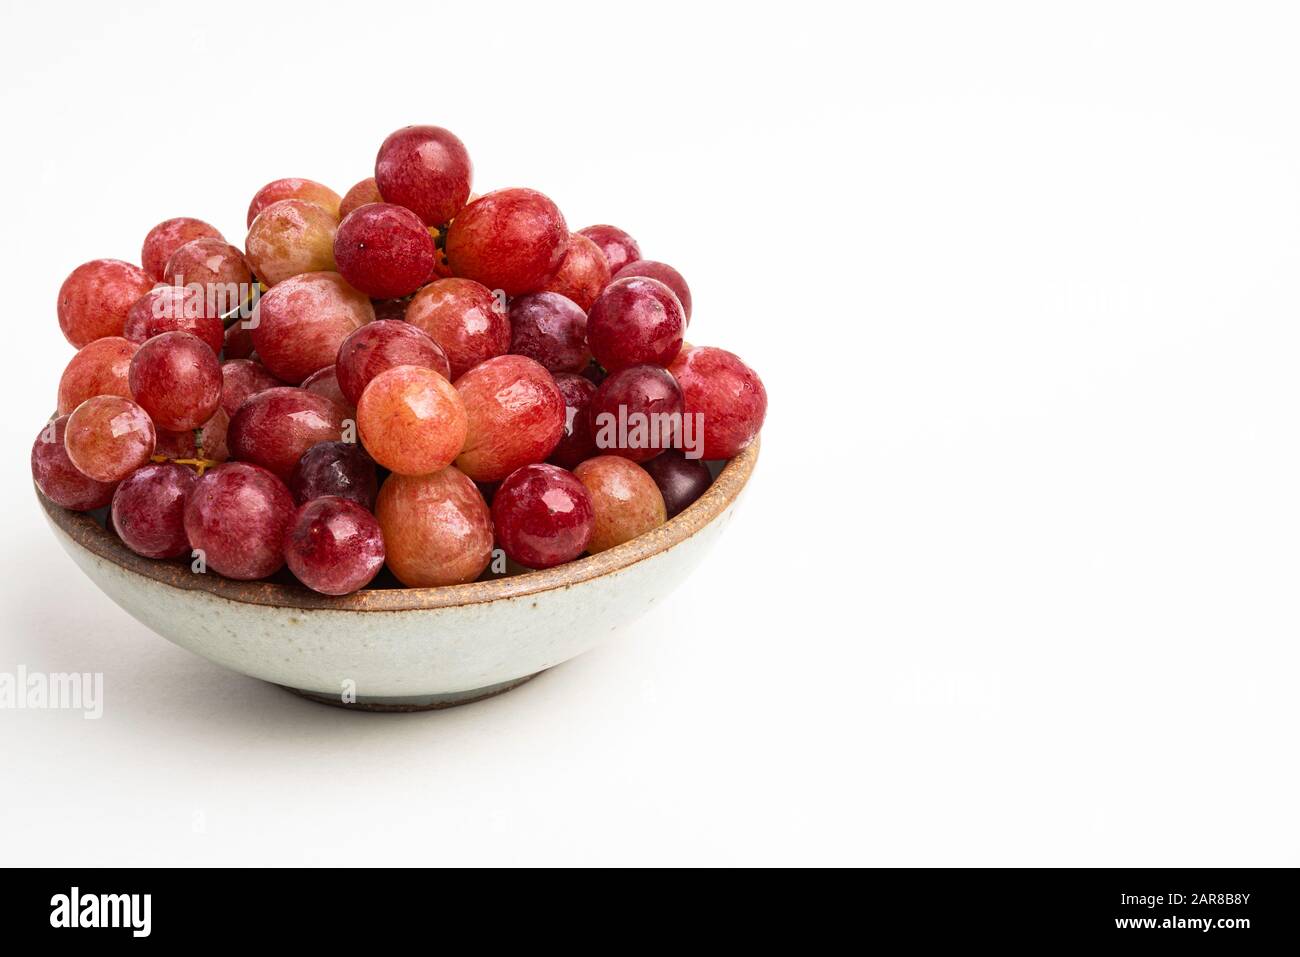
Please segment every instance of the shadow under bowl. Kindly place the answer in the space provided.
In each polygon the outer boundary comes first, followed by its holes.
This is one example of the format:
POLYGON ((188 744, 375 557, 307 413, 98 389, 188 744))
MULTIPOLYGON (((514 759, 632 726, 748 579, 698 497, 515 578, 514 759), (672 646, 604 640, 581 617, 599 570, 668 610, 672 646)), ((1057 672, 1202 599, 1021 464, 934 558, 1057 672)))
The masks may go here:
POLYGON ((507 691, 547 669, 589 650, 677 587, 698 564, 729 522, 758 459, 758 440, 726 464, 701 498, 664 525, 623 545, 554 568, 461 585, 427 588, 371 588, 340 597, 323 596, 298 585, 263 581, 243 582, 192 572, 189 562, 152 560, 136 555, 91 515, 65 510, 36 492, 54 534, 79 567, 113 601, 160 636, 228 669, 280 685, 321 703, 377 711, 416 711, 464 704, 507 691))

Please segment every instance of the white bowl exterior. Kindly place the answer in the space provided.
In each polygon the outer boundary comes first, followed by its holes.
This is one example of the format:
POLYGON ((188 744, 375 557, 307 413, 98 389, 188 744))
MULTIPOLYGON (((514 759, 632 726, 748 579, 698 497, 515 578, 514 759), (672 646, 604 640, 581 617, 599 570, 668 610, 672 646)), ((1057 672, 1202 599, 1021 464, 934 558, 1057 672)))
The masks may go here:
POLYGON ((218 664, 244 674, 297 689, 333 696, 349 691, 361 698, 395 698, 460 693, 518 679, 559 664, 588 650, 675 588, 699 563, 732 518, 739 496, 721 514, 679 543, 627 567, 575 584, 518 597, 429 610, 363 611, 288 608, 245 603, 154 581, 104 559, 78 544, 51 521, 56 536, 74 561, 114 602, 162 637, 218 664))

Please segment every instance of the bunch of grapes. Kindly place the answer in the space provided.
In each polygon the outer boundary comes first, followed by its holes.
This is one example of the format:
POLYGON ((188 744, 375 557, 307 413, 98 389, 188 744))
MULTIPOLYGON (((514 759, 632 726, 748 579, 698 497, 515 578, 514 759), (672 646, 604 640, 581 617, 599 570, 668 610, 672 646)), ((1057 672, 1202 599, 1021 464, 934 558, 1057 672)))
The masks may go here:
POLYGON ((766 392, 757 375, 731 352, 684 343, 692 308, 690 288, 676 268, 644 257, 630 234, 606 224, 571 232, 555 202, 533 189, 509 188, 475 196, 469 155, 459 138, 437 126, 409 126, 390 135, 380 147, 373 174, 342 196, 310 179, 277 179, 253 195, 242 252, 204 220, 169 219, 148 231, 138 266, 107 258, 73 269, 58 293, 59 326, 76 351, 59 381, 56 416, 39 433, 30 456, 34 481, 48 500, 75 511, 109 508, 107 521, 130 550, 157 561, 203 556, 195 565, 241 581, 274 576, 286 566, 307 588, 337 596, 367 586, 384 567, 409 588, 465 583, 485 575, 496 547, 523 569, 547 568, 620 545, 664 523, 699 498, 712 482, 707 462, 730 459, 755 439, 766 413, 766 392))

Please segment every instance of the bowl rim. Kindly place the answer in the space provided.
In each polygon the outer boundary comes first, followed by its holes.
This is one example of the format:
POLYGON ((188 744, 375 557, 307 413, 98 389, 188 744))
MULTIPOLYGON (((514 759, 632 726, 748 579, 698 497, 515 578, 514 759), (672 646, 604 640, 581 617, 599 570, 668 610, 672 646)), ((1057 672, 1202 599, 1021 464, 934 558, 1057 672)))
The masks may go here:
POLYGON ((704 495, 662 526, 617 547, 555 567, 486 581, 436 587, 363 589, 344 596, 326 596, 297 584, 227 579, 216 573, 193 574, 187 561, 149 559, 134 553, 88 513, 72 511, 53 503, 36 487, 36 496, 51 522, 64 532, 74 543, 102 559, 146 579, 181 590, 201 592, 239 603, 311 610, 378 612, 425 610, 473 605, 524 597, 551 590, 566 588, 621 570, 659 554, 690 538, 729 508, 747 484, 758 458, 760 443, 759 437, 725 464, 704 495))

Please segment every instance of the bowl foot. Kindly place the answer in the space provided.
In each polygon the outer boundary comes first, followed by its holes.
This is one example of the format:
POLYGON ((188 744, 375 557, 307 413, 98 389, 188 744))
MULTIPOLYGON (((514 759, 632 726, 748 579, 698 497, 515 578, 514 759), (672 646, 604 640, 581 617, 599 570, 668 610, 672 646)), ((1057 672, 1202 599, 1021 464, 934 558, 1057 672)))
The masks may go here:
POLYGON ((484 700, 514 689, 536 677, 539 673, 481 688, 451 693, 419 696, 379 697, 357 696, 355 701, 344 701, 341 695, 320 693, 282 686, 286 690, 315 702, 349 710, 388 713, 403 713, 445 709, 484 700))

